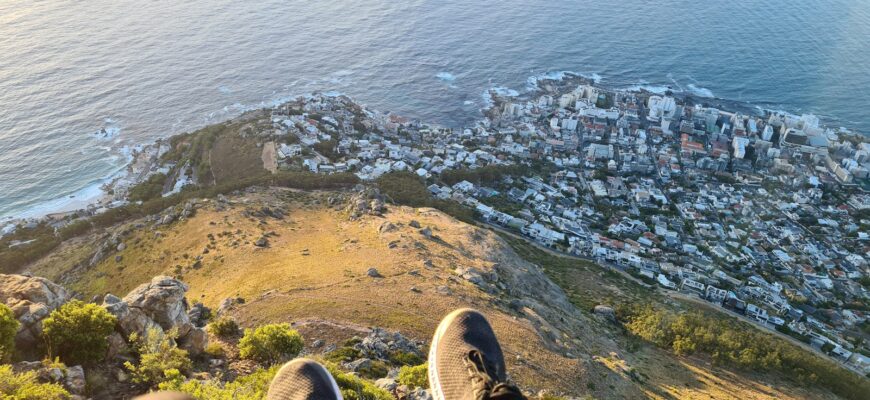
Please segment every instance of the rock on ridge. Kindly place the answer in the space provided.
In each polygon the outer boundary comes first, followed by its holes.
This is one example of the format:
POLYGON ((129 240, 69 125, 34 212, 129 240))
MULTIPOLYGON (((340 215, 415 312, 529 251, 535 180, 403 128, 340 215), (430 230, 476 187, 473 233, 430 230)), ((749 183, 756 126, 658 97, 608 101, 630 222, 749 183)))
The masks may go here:
POLYGON ((42 325, 42 320, 48 316, 52 311, 71 299, 71 294, 64 288, 44 278, 21 275, 14 275, 0 274, 0 301, 11 307, 16 319, 21 323, 15 339, 17 348, 21 350, 28 349, 35 349, 41 343, 42 325))
MULTIPOLYGON (((194 354, 201 354, 207 345, 207 334, 203 329, 195 326, 188 315, 189 307, 185 297, 188 287, 185 283, 168 276, 157 276, 147 283, 140 285, 129 293, 122 299, 110 294, 105 296, 103 307, 118 318, 117 330, 125 339, 134 333, 142 336, 147 335, 150 330, 157 329, 161 332, 176 329, 179 346, 194 354)), ((116 349, 110 349, 110 353, 116 353, 116 349)))

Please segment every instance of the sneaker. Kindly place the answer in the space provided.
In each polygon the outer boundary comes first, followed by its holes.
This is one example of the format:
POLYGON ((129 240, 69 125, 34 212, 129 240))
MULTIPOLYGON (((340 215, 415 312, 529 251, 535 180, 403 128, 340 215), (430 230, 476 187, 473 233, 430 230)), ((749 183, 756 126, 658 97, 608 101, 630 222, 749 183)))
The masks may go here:
POLYGON ((428 376, 434 400, 478 400, 489 399, 520 400, 525 398, 517 388, 507 382, 504 358, 501 348, 489 323, 481 313, 471 309, 459 309, 446 316, 438 326, 430 346, 428 376))
POLYGON ((329 372, 321 365, 314 361, 306 359, 296 359, 285 364, 278 372, 272 381, 266 396, 266 400, 342 400, 342 396, 337 384, 329 372))

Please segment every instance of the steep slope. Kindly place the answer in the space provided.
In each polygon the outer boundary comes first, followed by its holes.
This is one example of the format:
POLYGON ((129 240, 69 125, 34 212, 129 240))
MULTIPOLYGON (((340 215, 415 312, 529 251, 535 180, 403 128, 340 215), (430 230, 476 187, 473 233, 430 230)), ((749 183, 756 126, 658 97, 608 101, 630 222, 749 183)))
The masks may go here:
POLYGON ((30 266, 30 272, 57 281, 89 298, 110 293, 121 295, 158 274, 173 275, 190 284, 189 300, 217 309, 224 303, 244 327, 270 322, 295 322, 303 332, 314 331, 334 344, 358 333, 361 327, 378 326, 400 331, 413 338, 428 341, 441 316, 458 307, 475 307, 488 314, 505 349, 510 373, 529 392, 543 390, 575 396, 590 395, 599 398, 788 398, 825 397, 825 393, 791 388, 774 377, 750 377, 715 367, 702 358, 680 358, 631 340, 605 318, 577 308, 575 304, 595 304, 610 297, 632 296, 633 284, 592 264, 578 266, 569 280, 559 280, 571 296, 554 283, 544 269, 521 258, 511 245, 494 232, 464 224, 436 210, 391 206, 383 213, 365 214, 355 219, 345 208, 354 206, 353 193, 305 192, 274 188, 249 190, 230 198, 199 202, 177 211, 125 224, 105 233, 65 244, 52 256, 30 266))

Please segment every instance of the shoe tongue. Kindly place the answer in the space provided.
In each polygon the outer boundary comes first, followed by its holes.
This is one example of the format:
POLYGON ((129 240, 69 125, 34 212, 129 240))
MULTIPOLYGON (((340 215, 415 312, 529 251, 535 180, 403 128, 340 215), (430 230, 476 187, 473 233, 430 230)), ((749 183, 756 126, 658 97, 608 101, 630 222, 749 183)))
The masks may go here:
POLYGON ((494 388, 490 393, 488 399, 495 400, 526 400, 525 396, 523 396, 519 389, 512 385, 501 383, 494 388))
POLYGON ((516 387, 501 381, 495 373, 495 367, 488 363, 482 352, 473 350, 468 353, 468 358, 476 374, 484 381, 478 382, 483 392, 478 394, 482 394, 484 399, 515 400, 524 400, 526 399, 516 387))

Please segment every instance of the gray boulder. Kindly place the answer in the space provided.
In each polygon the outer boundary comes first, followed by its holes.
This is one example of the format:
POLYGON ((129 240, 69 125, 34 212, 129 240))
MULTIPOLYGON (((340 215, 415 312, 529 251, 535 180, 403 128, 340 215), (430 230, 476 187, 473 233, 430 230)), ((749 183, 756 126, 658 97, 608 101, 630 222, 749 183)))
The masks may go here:
POLYGON ((383 277, 382 276, 377 269, 372 267, 373 268, 369 268, 366 273, 368 277, 377 278, 383 277))
POLYGON ((359 350, 366 356, 373 359, 387 360, 392 353, 399 352, 410 353, 422 357, 421 344, 409 339, 397 332, 389 332, 381 328, 374 327, 371 332, 358 343, 354 347, 359 350))
POLYGON ((12 311, 16 319, 21 323, 15 338, 16 346, 25 358, 29 358, 32 354, 27 354, 27 349, 35 350, 41 342, 42 326, 42 320, 58 307, 70 300, 71 294, 64 288, 44 278, 21 275, 12 275, 0 274, 0 302, 5 303, 12 311))
POLYGON ((179 347, 188 351, 191 355, 196 356, 202 354, 205 350, 208 344, 208 336, 206 332, 203 328, 193 328, 184 337, 179 339, 178 342, 179 347))
POLYGON ((107 294, 104 299, 102 306, 111 314, 117 318, 117 328, 123 339, 129 338, 131 334, 135 333, 143 337, 149 330, 156 328, 162 332, 163 328, 142 310, 137 308, 132 308, 123 300, 111 294, 107 294))
POLYGON ((66 374, 62 385, 73 395, 85 395, 86 382, 84 369, 80 366, 66 367, 66 374))
POLYGON ((129 293, 123 300, 130 308, 139 310, 152 319, 165 330, 176 328, 180 339, 184 337, 188 332, 193 327, 187 314, 188 305, 185 298, 188 286, 179 280, 166 276, 156 276, 151 282, 141 285, 129 293))
POLYGON ((233 309, 238 305, 244 304, 245 300, 240 297, 235 297, 231 298, 225 298, 221 303, 216 311, 217 315, 222 315, 228 312, 233 309))
POLYGON ((202 303, 196 302, 190 309, 187 314, 189 319, 194 326, 199 327, 204 327, 206 324, 211 314, 211 310, 203 305, 202 303))
POLYGON ((398 385, 395 379, 386 378, 382 378, 375 381, 376 386, 389 392, 393 392, 397 387, 398 385))
POLYGON ((352 372, 356 372, 360 370, 370 368, 372 364, 371 360, 367 358, 361 358, 350 362, 342 363, 342 367, 347 370, 352 372))
POLYGON ((600 315, 611 321, 616 321, 616 315, 614 309, 608 306, 604 305, 596 305, 593 310, 593 314, 600 315))

